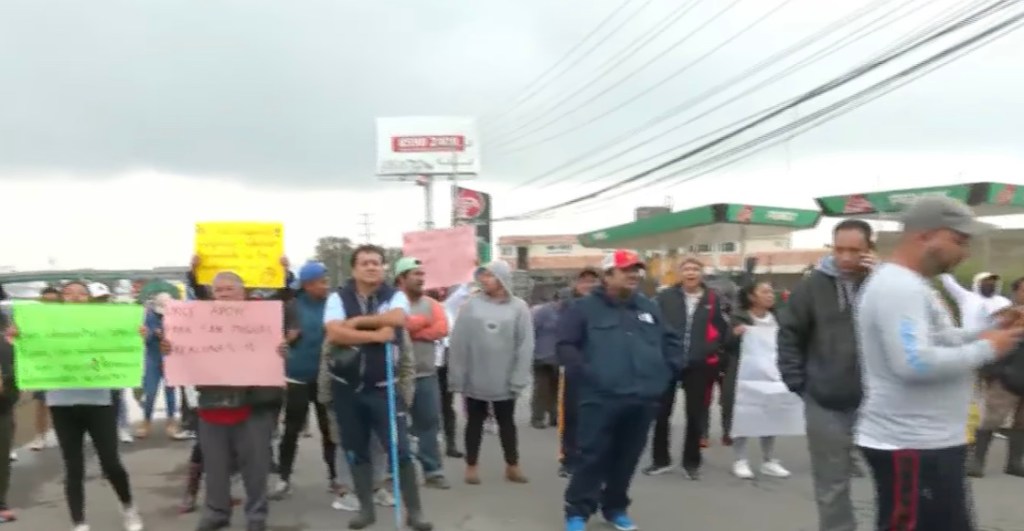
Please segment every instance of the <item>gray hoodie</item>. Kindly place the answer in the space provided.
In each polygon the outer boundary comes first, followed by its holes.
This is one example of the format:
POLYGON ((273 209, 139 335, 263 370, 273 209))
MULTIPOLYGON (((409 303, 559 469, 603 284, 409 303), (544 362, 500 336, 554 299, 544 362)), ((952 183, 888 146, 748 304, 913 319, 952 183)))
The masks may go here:
POLYGON ((534 346, 534 333, 531 312, 526 302, 511 295, 511 270, 504 261, 496 261, 482 267, 496 276, 510 294, 507 299, 497 300, 480 293, 469 298, 459 312, 450 336, 449 367, 449 389, 470 398, 487 401, 500 401, 514 399, 529 385, 534 346))

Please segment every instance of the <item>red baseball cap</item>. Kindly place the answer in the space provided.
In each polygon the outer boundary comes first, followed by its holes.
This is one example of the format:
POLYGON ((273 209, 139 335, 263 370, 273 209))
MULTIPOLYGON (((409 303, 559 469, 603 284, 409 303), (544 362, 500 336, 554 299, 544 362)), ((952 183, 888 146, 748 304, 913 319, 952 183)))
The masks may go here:
POLYGON ((634 267, 645 269, 645 265, 637 253, 632 251, 619 249, 614 251, 610 254, 606 255, 602 263, 602 270, 607 271, 614 269, 628 269, 634 267))

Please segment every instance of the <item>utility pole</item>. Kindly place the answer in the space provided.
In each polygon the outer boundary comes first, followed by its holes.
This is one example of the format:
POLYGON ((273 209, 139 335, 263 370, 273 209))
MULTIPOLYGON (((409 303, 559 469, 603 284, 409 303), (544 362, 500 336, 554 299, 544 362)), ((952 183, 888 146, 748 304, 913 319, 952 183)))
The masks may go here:
POLYGON ((371 243, 374 235, 372 231, 372 221, 370 212, 360 214, 362 220, 360 224, 363 228, 362 234, 364 243, 371 243))

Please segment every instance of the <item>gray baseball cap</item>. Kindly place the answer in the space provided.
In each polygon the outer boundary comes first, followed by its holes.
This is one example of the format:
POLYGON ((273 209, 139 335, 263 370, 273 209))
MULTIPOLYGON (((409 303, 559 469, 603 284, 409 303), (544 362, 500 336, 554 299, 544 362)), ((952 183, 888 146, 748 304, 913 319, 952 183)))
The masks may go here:
POLYGON ((945 196, 926 196, 916 200, 900 214, 900 220, 905 231, 925 231, 943 229, 947 229, 970 236, 977 236, 988 232, 994 229, 993 225, 978 221, 972 209, 964 203, 945 196))

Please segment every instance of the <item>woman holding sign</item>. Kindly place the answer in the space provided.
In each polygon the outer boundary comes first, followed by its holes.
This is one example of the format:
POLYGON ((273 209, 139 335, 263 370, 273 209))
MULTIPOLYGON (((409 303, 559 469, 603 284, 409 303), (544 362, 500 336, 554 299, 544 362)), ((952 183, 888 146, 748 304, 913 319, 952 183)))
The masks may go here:
MULTIPOLYGON (((103 475, 113 488, 122 506, 123 522, 125 531, 143 531, 143 522, 133 503, 128 474, 119 457, 117 412, 111 389, 59 389, 47 391, 45 399, 50 409, 52 420, 65 466, 65 495, 75 531, 89 531, 84 512, 85 494, 84 486, 85 472, 84 440, 87 433, 93 443, 103 475)), ((90 302, 90 294, 86 284, 79 282, 70 282, 62 288, 62 299, 65 304, 78 304, 90 302)))
MULTIPOLYGON (((740 293, 739 310, 733 313, 731 321, 734 339, 729 349, 734 358, 729 363, 723 390, 723 416, 731 417, 739 380, 751 383, 760 383, 765 380, 756 377, 759 367, 770 367, 777 373, 776 351, 762 352, 743 344, 748 331, 755 328, 773 336, 777 333, 778 326, 773 310, 775 299, 774 290, 769 282, 760 282, 744 286, 740 293), (755 359, 752 354, 766 354, 755 359), (741 359, 741 351, 749 359, 741 359)), ((773 455, 775 437, 771 435, 760 436, 760 443, 763 457, 760 473, 766 476, 784 478, 791 475, 773 455)), ((752 479, 756 477, 750 467, 747 450, 749 437, 737 436, 733 442, 735 461, 732 468, 733 475, 741 479, 752 479)), ((763 426, 755 430, 766 434, 772 430, 763 426)), ((762 422, 770 423, 775 419, 765 418, 762 422)), ((740 434, 749 430, 740 430, 740 434)))

